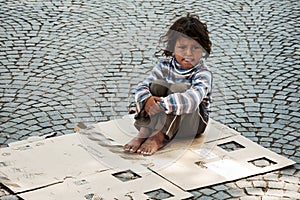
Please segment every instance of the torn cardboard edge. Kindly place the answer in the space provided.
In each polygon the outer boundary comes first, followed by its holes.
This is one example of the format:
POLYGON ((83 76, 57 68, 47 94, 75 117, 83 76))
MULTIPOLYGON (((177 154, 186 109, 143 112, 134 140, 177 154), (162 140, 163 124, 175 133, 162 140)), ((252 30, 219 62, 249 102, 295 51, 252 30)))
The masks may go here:
POLYGON ((234 135, 234 136, 218 140, 204 145, 199 148, 194 145, 175 163, 167 168, 158 171, 156 172, 184 190, 193 190, 199 188, 240 179, 276 170, 295 164, 295 162, 264 148, 241 135, 234 135), (221 145, 231 143, 236 144, 240 144, 243 148, 232 149, 229 145, 229 148, 221 145), (192 174, 190 179, 185 178, 187 173, 192 174), (206 149, 212 149, 209 151, 206 149))
POLYGON ((1 166, 1 177, 7 177, 7 179, 2 179, 1 182, 11 188, 14 193, 25 199, 56 199, 84 199, 90 196, 108 199, 118 198, 123 199, 127 196, 135 197, 133 199, 145 199, 150 197, 146 195, 156 194, 155 190, 160 191, 164 191, 168 194, 170 199, 187 198, 193 196, 189 193, 182 190, 143 166, 138 164, 131 163, 121 158, 104 147, 98 147, 97 158, 93 158, 95 152, 91 152, 91 148, 98 143, 83 146, 78 134, 71 134, 69 135, 61 136, 44 140, 31 141, 28 144, 24 143, 0 150, 0 155, 5 157, 4 161, 1 166), (141 177, 137 180, 131 180, 125 183, 112 175, 126 171, 131 171, 141 177), (54 160, 61 161, 54 166, 54 160), (23 156, 29 161, 24 163, 23 156), (85 184, 76 184, 84 180, 85 184), (73 166, 69 166, 70 163, 78 165, 73 166), (37 168, 42 171, 36 172, 37 168), (53 152, 48 150, 53 148, 53 152), (49 156, 45 158, 44 154, 49 156), (31 154, 32 158, 28 159, 31 154))
POLYGON ((87 176, 81 179, 73 178, 68 179, 61 184, 54 185, 43 189, 44 190, 38 190, 21 194, 19 195, 25 199, 37 200, 44 199, 70 199, 74 200, 91 199, 97 199, 95 198, 104 199, 149 199, 152 193, 162 192, 171 200, 191 198, 193 195, 182 190, 154 173, 149 172, 141 175, 135 174, 130 170, 123 170, 119 171, 111 170, 87 176), (130 177, 129 180, 116 176, 122 173, 128 173, 130 177), (91 197, 93 198, 86 198, 91 197))
POLYGON ((109 168, 98 162, 97 163, 90 153, 86 151, 80 142, 79 142, 77 134, 66 135, 43 140, 31 141, 28 143, 22 143, 19 145, 14 145, 0 150, 1 156, 0 171, 1 177, 5 177, 8 179, 1 178, 0 181, 16 193, 18 193, 61 182, 67 177, 79 177, 94 173, 95 170, 105 170, 109 168), (86 169, 82 170, 82 162, 85 168, 86 169))
POLYGON ((131 195, 138 199, 155 194, 162 193, 170 198, 187 197, 191 194, 186 191, 198 188, 209 186, 275 170, 294 164, 295 162, 270 151, 247 139, 234 130, 211 119, 204 135, 194 140, 175 140, 152 156, 144 156, 136 154, 127 154, 123 152, 122 145, 132 138, 137 132, 133 126, 133 119, 132 114, 119 119, 98 123, 80 131, 79 134, 72 134, 40 140, 39 138, 31 139, 10 145, 8 148, 0 149, 0 182, 22 197, 33 199, 39 199, 38 197, 49 195, 53 199, 60 199, 68 194, 74 199, 81 199, 87 195, 94 195, 108 198, 115 197, 121 198, 125 196, 131 195), (112 173, 117 174, 123 171, 129 171, 142 177, 129 183, 124 186, 113 177, 112 173), (87 180, 86 186, 79 186, 74 183, 81 180, 87 180), (158 188, 154 182, 158 182, 171 188, 158 188), (113 187, 122 187, 127 188, 119 192, 113 187), (102 185, 104 179, 106 185, 101 188, 93 186, 102 185), (156 181, 148 183, 146 178, 156 181), (71 195, 66 191, 73 191, 71 195))

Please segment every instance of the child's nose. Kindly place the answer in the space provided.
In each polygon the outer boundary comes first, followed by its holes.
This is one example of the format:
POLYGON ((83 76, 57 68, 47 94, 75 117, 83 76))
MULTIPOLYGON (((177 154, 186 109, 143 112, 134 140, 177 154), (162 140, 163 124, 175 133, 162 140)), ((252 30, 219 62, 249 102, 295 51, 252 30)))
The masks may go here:
POLYGON ((191 48, 187 48, 186 53, 186 55, 192 55, 193 53, 193 49, 191 48))

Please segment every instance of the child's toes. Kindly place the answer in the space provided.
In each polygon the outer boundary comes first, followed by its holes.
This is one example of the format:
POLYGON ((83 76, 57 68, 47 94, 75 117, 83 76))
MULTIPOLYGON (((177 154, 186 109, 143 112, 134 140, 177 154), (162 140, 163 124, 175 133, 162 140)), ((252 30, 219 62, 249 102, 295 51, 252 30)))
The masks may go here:
POLYGON ((143 154, 144 155, 148 156, 153 154, 154 152, 153 153, 152 149, 148 149, 144 151, 143 154))
POLYGON ((142 148, 138 148, 136 152, 138 153, 142 153, 143 151, 143 149, 142 148))
POLYGON ((138 152, 137 151, 138 147, 136 146, 132 146, 129 151, 132 153, 138 152))
POLYGON ((141 153, 143 155, 150 155, 149 152, 150 154, 150 149, 148 147, 144 147, 138 150, 140 154, 141 153))
POLYGON ((128 145, 126 145, 123 147, 124 151, 130 151, 131 147, 128 145))

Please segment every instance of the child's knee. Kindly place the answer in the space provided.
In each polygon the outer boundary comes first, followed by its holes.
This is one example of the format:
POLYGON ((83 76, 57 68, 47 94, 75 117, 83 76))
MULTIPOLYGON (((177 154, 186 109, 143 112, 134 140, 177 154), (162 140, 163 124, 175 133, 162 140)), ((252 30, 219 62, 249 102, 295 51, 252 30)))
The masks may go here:
POLYGON ((150 87, 150 91, 153 96, 163 97, 167 96, 167 93, 169 89, 169 83, 167 81, 163 80, 153 80, 155 81, 151 82, 150 87))
POLYGON ((177 93, 181 93, 185 92, 188 88, 188 86, 186 84, 182 83, 175 83, 171 85, 169 89, 168 94, 177 93))

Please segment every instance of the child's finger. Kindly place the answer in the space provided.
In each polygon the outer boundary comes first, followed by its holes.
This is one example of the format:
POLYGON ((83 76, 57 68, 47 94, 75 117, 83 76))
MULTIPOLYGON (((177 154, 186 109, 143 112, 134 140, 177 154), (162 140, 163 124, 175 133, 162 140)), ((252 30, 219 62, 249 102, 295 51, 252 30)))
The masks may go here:
POLYGON ((164 101, 160 98, 162 97, 154 97, 155 101, 161 102, 164 101))

